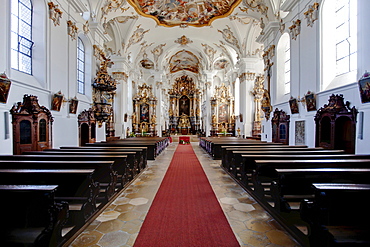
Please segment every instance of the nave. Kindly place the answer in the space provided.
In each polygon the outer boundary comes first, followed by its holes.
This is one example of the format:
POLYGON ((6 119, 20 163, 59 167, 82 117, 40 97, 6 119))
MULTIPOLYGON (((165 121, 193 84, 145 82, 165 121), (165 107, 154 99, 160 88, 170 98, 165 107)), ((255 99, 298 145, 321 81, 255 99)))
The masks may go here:
MULTIPOLYGON (((170 163, 178 144, 172 143, 154 160, 148 160, 148 168, 127 187, 115 201, 80 234, 70 246, 76 247, 79 246, 133 246, 141 226, 170 163)), ((207 153, 200 148, 197 142, 191 142, 192 146, 196 155, 202 166, 231 227, 241 246, 299 246, 289 234, 283 230, 281 226, 244 190, 220 167, 221 161, 212 159, 207 153)))

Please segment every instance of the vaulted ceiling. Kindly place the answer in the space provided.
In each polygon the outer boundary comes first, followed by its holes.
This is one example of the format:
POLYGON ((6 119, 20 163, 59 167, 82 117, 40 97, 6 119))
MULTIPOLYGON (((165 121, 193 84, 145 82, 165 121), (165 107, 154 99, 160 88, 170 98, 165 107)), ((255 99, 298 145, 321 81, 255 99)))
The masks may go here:
POLYGON ((270 21, 276 21, 281 0, 222 0, 218 1, 210 0, 206 1, 200 0, 131 0, 127 2, 123 0, 81 0, 86 7, 86 19, 90 18, 90 23, 99 23, 103 27, 106 38, 104 48, 107 55, 122 57, 130 66, 131 70, 142 73, 152 73, 157 70, 167 74, 183 72, 201 74, 206 71, 230 69, 237 67, 238 58, 262 58, 263 46, 255 41, 261 33, 261 28, 270 21))

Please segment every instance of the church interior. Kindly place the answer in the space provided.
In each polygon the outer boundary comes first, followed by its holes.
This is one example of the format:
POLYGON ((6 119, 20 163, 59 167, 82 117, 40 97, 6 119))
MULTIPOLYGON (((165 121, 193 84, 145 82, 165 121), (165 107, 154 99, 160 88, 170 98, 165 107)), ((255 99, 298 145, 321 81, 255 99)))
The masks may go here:
MULTIPOLYGON (((19 184, 4 181, 19 179, 21 186, 35 171, 27 170, 27 176, 16 175, 14 169, 25 169, 30 166, 48 170, 53 163, 57 169, 64 160, 75 181, 99 180, 98 172, 89 171, 93 162, 97 167, 113 160, 111 178, 102 178, 100 189, 105 188, 104 199, 98 204, 86 202, 73 223, 67 221, 58 226, 78 225, 69 238, 42 233, 30 246, 133 246, 146 215, 178 145, 188 144, 192 147, 212 186, 240 246, 335 246, 333 234, 329 237, 316 227, 311 210, 322 210, 316 203, 323 199, 314 193, 324 190, 328 194, 352 197, 355 190, 360 197, 369 195, 370 132, 366 127, 370 119, 370 54, 368 42, 370 27, 366 25, 370 1, 363 0, 57 0, 6 0, 1 10, 0 65, 0 164, 0 195, 20 201, 8 186, 19 184), (283 195, 281 183, 298 183, 293 173, 309 163, 309 167, 333 169, 331 187, 316 179, 314 191, 309 190, 310 197, 303 198, 301 189, 297 212, 301 210, 301 218, 291 217, 298 200, 290 204, 283 195), (115 207, 122 209, 115 217, 126 223, 124 233, 109 243, 109 228, 106 224, 112 220, 109 211, 115 207), (266 179, 262 166, 273 166, 273 162, 286 164, 273 170, 274 179, 266 179), (250 206, 264 221, 255 226, 250 206), (125 165, 121 172, 116 166, 119 150, 125 165), (293 163, 292 157, 296 157, 294 171, 280 171, 293 163), (90 245, 82 244, 93 237, 96 241, 90 245), (248 160, 253 160, 253 168, 247 168, 248 160), (263 230, 245 233, 253 227, 263 230), (72 169, 81 165, 78 175, 72 169), (333 185, 342 181, 341 190, 333 185), (65 157, 58 157, 64 147, 65 157), (347 178, 340 177, 345 169, 347 178), (113 242, 123 237, 123 242, 113 242), (349 169, 364 169, 360 172, 349 169), (231 209, 240 211, 232 214, 231 209), (245 222, 238 221, 245 216, 245 222)), ((357 221, 343 219, 344 223, 356 228, 363 247, 370 244, 370 240, 366 235, 370 229, 357 221)), ((56 218, 74 214, 71 206, 58 202, 56 218)), ((44 184, 42 189, 60 198, 57 188, 44 184)), ((60 177, 50 171, 49 178, 57 182, 60 177)), ((88 186, 91 194, 98 186, 91 182, 88 186)), ((298 193, 287 189, 286 193, 298 193)), ((326 233, 333 229, 326 227, 326 233)))

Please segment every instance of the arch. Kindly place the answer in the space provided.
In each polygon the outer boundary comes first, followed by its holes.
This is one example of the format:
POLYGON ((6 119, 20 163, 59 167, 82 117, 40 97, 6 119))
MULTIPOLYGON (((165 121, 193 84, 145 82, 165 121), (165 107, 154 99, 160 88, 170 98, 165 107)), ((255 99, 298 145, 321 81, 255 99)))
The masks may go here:
POLYGON ((77 42, 77 92, 81 94, 85 94, 85 58, 86 60, 85 48, 84 44, 80 37, 78 37, 77 42))
POLYGON ((199 73, 199 61, 198 57, 191 52, 186 50, 182 50, 177 52, 169 59, 170 73, 174 73, 178 71, 185 70, 195 73, 199 73))
POLYGON ((335 122, 335 138, 334 149, 344 150, 348 153, 354 153, 354 150, 352 150, 355 140, 353 140, 353 136, 352 132, 353 130, 352 126, 352 122, 350 118, 346 116, 342 116, 342 117, 337 118, 335 122))
MULTIPOLYGON (((85 88, 83 95, 90 98, 92 94, 92 87, 86 85, 90 85, 91 83, 94 68, 93 63, 93 47, 90 40, 84 33, 80 32, 78 36, 78 40, 81 40, 84 46, 85 55, 84 68, 85 69, 84 74, 84 82, 85 88)), ((78 72, 76 75, 76 92, 78 92, 78 94, 83 94, 78 91, 78 72)), ((76 62, 77 60, 77 48, 76 50, 76 62)))
POLYGON ((284 33, 280 38, 277 47, 277 75, 276 94, 276 98, 279 102, 280 101, 284 100, 284 96, 288 94, 290 94, 290 58, 291 60, 290 53, 290 37, 288 33, 284 33))
POLYGON ((89 131, 90 133, 89 126, 87 123, 82 123, 80 129, 80 146, 84 146, 87 143, 89 143, 90 138, 89 131))

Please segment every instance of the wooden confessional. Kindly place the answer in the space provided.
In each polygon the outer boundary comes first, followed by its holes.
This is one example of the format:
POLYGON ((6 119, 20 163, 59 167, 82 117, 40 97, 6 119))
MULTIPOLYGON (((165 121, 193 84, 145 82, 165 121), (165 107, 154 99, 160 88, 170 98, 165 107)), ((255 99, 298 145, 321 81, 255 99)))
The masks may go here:
POLYGON ((81 112, 78 116, 79 137, 79 146, 83 146, 87 143, 92 143, 96 142, 96 123, 95 112, 90 108, 89 110, 85 110, 81 112))
POLYGON ((348 101, 344 103, 343 95, 336 95, 332 94, 329 98, 329 103, 320 108, 317 112, 314 118, 316 126, 316 147, 323 147, 327 149, 336 149, 345 150, 346 153, 355 153, 355 142, 356 124, 356 120, 358 112, 355 107, 349 108, 350 103, 348 101))
POLYGON ((18 102, 11 108, 10 113, 12 114, 13 136, 13 154, 21 154, 26 151, 40 151, 52 147, 52 126, 53 118, 50 111, 45 107, 39 105, 37 96, 29 95, 24 95, 23 102, 18 102))
POLYGON ((287 115, 283 110, 279 110, 276 108, 273 114, 273 117, 271 121, 272 123, 272 142, 278 143, 282 143, 288 146, 289 142, 289 131, 290 115, 287 115))

